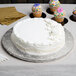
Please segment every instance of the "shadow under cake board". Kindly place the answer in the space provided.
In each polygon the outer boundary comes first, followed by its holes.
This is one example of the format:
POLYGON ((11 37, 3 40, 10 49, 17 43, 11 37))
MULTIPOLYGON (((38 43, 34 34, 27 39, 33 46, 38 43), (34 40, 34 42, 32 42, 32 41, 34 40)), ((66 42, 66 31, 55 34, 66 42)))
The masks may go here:
POLYGON ((46 11, 48 14, 52 14, 53 15, 55 13, 51 11, 50 8, 47 8, 46 11))
MULTIPOLYGON (((67 23, 68 23, 68 19, 66 18, 65 17, 63 22, 61 22, 62 27, 63 26, 67 23)), ((56 21, 54 16, 52 19, 51 17, 52 20, 56 21)))
MULTIPOLYGON (((43 11, 42 14, 41 18, 42 16, 42 18, 46 18, 46 15, 43 11)), ((31 14, 29 15, 31 18, 35 18, 33 15, 33 13, 29 13, 31 14)))
POLYGON ((69 19, 73 21, 76 22, 76 19, 75 21, 72 14, 69 18, 71 18, 69 19))

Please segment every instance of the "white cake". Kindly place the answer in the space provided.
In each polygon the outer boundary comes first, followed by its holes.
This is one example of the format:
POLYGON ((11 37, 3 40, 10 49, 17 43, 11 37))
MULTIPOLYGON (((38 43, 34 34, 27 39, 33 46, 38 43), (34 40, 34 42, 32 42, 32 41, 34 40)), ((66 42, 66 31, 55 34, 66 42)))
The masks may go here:
POLYGON ((11 35, 11 39, 14 44, 19 50, 24 51, 29 54, 40 55, 44 55, 56 52, 60 50, 65 44, 65 34, 64 29, 62 25, 48 18, 42 19, 44 18, 29 18, 27 19, 26 19, 22 21, 19 22, 14 26, 13 31, 11 35))

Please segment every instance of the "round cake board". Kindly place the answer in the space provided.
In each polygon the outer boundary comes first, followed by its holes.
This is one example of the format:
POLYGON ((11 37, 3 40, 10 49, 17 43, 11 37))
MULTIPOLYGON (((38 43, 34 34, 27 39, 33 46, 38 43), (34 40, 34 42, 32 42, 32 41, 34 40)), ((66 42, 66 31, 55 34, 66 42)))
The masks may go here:
POLYGON ((71 33, 66 29, 65 30, 65 43, 64 47, 60 50, 54 53, 51 53, 47 55, 41 55, 43 56, 39 55, 41 56, 37 55, 32 55, 28 54, 25 52, 17 49, 14 45, 11 40, 11 36, 10 38, 13 28, 12 28, 6 32, 2 38, 2 45, 5 50, 6 51, 11 55, 17 58, 25 61, 34 62, 40 63, 41 62, 47 62, 56 60, 61 58, 67 55, 72 49, 74 44, 74 40, 71 33))

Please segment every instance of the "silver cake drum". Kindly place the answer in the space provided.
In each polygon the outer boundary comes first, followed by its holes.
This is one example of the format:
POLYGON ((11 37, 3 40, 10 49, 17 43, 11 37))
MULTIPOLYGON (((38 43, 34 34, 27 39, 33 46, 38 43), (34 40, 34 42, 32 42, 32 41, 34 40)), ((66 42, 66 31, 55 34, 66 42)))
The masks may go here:
POLYGON ((56 60, 61 58, 67 55, 72 49, 74 44, 74 40, 71 33, 66 29, 65 30, 65 44, 63 48, 58 51, 54 53, 51 53, 47 55, 33 55, 32 53, 32 55, 17 49, 12 42, 10 37, 13 29, 12 27, 11 29, 7 31, 4 35, 2 39, 2 45, 5 50, 6 51, 11 55, 17 58, 25 61, 34 62, 39 62, 37 63, 43 62, 47 62, 56 60))

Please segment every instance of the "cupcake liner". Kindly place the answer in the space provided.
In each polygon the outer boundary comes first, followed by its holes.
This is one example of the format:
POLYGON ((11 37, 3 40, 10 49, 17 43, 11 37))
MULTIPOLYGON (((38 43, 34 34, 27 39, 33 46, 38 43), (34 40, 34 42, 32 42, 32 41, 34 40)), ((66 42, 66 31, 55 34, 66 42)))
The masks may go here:
MULTIPOLYGON (((41 17, 44 18, 46 18, 46 15, 43 11, 41 17)), ((34 17, 33 13, 31 13, 28 15, 32 18, 34 18, 34 17)))
POLYGON ((74 13, 73 15, 73 19, 76 20, 76 15, 74 13))
POLYGON ((69 17, 72 21, 76 22, 76 16, 72 15, 69 17))
POLYGON ((72 15, 76 17, 76 15, 74 14, 72 15))
POLYGON ((47 8, 46 11, 48 14, 52 14, 53 15, 55 13, 51 11, 50 8, 47 8))
POLYGON ((55 17, 55 20, 58 22, 63 22, 64 21, 64 17, 62 18, 55 17))
MULTIPOLYGON (((68 19, 64 17, 64 18, 63 22, 57 22, 60 23, 63 27, 67 22, 68 24, 68 19)), ((53 18, 50 18, 55 21, 56 21, 54 16, 53 18)))
POLYGON ((59 7, 50 7, 50 11, 55 12, 58 8, 59 7))
POLYGON ((40 12, 36 13, 33 13, 34 17, 41 17, 42 13, 38 13, 40 12))

